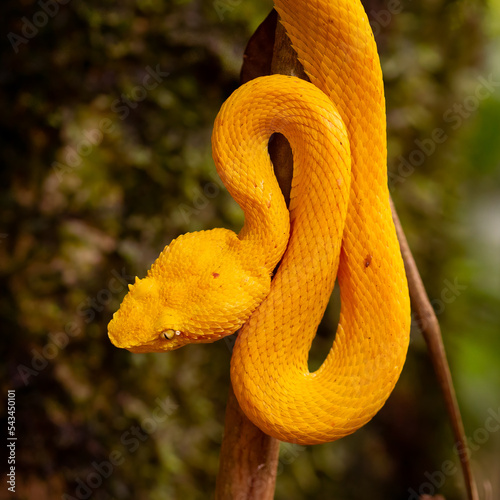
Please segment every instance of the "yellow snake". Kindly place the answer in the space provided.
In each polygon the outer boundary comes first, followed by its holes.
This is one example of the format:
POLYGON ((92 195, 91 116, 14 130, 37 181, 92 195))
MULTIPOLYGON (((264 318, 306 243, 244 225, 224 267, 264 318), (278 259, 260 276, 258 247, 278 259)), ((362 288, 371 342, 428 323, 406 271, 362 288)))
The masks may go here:
POLYGON ((389 396, 402 370, 409 341, 410 314, 407 282, 391 215, 387 185, 385 107, 381 69, 372 32, 360 0, 275 0, 276 10, 312 83, 280 75, 258 78, 239 88, 224 104, 214 124, 213 155, 219 175, 246 215, 244 226, 238 235, 229 230, 217 229, 182 235, 165 248, 144 279, 136 281, 108 326, 110 338, 115 345, 136 352, 168 351, 192 342, 212 342, 241 328, 231 359, 231 378, 238 401, 246 415, 265 432, 281 440, 304 444, 323 443, 348 435, 369 421, 389 396), (310 347, 337 277, 341 294, 341 314, 335 341, 323 365, 310 374, 307 362, 310 347), (294 172, 289 212, 280 192, 266 148, 272 132, 283 132, 293 148, 294 172), (270 276, 281 258, 281 264, 271 284, 270 276))

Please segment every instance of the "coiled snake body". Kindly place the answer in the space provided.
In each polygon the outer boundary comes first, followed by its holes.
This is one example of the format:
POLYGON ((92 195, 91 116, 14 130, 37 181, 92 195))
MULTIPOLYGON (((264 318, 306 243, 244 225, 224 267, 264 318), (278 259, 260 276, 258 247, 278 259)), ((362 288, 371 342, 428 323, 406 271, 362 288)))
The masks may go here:
POLYGON ((211 342, 240 329, 231 360, 231 376, 235 394, 245 414, 266 433, 283 440, 306 445, 331 441, 352 433, 372 418, 389 396, 402 370, 408 345, 410 322, 409 299, 404 269, 391 216, 387 186, 385 108, 381 70, 375 43, 363 8, 358 0, 275 0, 275 5, 294 47, 312 83, 279 75, 259 78, 242 86, 225 102, 216 120, 212 142, 214 159, 220 176, 245 213, 245 225, 238 235, 223 228, 183 235, 166 247, 144 279, 136 281, 107 328, 113 344, 137 352, 167 351, 195 342, 211 342), (341 314, 335 341, 323 365, 310 374, 307 363, 310 347, 337 277, 341 294, 341 314), (294 167, 290 206, 288 211, 274 176, 267 150, 268 139, 273 132, 283 132, 293 149, 294 167), (281 264, 271 284, 270 276, 281 258, 281 264))

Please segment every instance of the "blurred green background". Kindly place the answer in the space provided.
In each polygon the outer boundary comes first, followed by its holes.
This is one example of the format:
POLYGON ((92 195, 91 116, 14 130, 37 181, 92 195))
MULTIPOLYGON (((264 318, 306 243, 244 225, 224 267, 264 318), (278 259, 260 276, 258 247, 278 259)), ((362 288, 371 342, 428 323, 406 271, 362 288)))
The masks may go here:
MULTIPOLYGON (((3 394, 16 389, 16 494, 10 494, 2 483, 0 498, 33 499, 206 499, 213 495, 228 387, 231 340, 189 347, 169 354, 134 354, 114 348, 107 339, 106 326, 134 276, 142 277, 169 240, 184 232, 222 226, 238 230, 243 216, 217 180, 210 152, 211 125, 221 104, 237 86, 245 43, 273 6, 264 0, 180 0, 64 1, 4 0, 1 6, 2 59, 0 101, 1 108, 0 247, 3 394)), ((500 498, 500 34, 500 1, 440 0, 375 0, 366 3, 381 54, 387 97, 390 187, 426 287, 441 322, 482 499, 500 498)), ((447 499, 465 498, 451 432, 422 337, 414 327, 407 364, 397 388, 382 411, 368 426, 339 442, 313 447, 282 445, 276 499, 411 499, 418 493, 443 493, 447 499)), ((335 324, 324 321, 315 344, 313 364, 320 362, 330 344, 335 324)), ((7 428, 6 404, 1 408, 2 430, 7 428)), ((4 474, 8 458, 0 462, 4 474)))

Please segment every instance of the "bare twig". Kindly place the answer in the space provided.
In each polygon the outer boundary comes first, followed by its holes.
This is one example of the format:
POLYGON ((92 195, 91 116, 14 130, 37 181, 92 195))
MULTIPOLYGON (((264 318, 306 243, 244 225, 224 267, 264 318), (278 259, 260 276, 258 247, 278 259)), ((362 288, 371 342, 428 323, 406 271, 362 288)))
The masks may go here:
POLYGON ((427 295, 417 267, 407 241, 394 205, 391 198, 391 208, 407 276, 412 306, 418 325, 422 331, 444 400, 452 428, 455 440, 461 453, 459 453, 464 479, 469 500, 479 500, 478 494, 468 455, 464 428, 454 388, 438 321, 427 295))

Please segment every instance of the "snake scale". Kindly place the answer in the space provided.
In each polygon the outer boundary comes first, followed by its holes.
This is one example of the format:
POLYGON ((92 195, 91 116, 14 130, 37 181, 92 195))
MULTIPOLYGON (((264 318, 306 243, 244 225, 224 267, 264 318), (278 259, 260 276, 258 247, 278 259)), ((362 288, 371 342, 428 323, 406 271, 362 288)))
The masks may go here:
POLYGON ((410 310, 406 277, 391 214, 387 184, 385 105, 381 68, 373 35, 360 0, 275 0, 275 7, 311 82, 278 75, 258 78, 237 89, 223 105, 215 121, 212 143, 214 161, 225 186, 244 211, 245 223, 239 234, 222 228, 181 235, 166 247, 143 279, 137 279, 108 326, 109 337, 116 346, 135 352, 159 352, 172 350, 190 343, 213 342, 240 329, 231 360, 231 377, 235 393, 243 411, 261 430, 281 440, 303 444, 330 442, 353 432, 372 418, 388 398, 402 370, 409 342, 410 310), (319 370, 309 373, 307 355, 337 278, 340 289, 341 315, 333 346, 319 370), (270 135, 277 131, 286 136, 293 150, 294 167, 290 205, 288 211, 273 172, 267 149, 270 135), (279 261, 280 265, 271 283, 271 276, 279 261))

